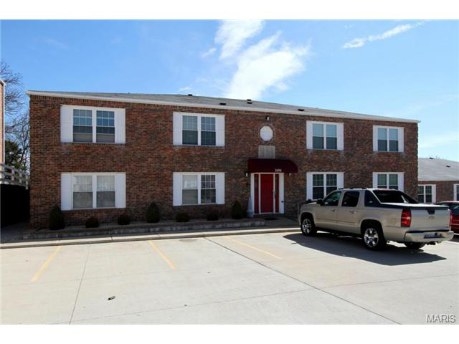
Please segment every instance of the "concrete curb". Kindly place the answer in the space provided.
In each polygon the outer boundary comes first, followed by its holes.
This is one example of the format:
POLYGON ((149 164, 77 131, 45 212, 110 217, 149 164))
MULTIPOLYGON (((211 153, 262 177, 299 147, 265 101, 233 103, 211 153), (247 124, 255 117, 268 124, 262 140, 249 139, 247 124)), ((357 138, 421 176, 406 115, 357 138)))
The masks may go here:
POLYGON ((231 235, 257 234, 296 231, 298 227, 290 223, 279 223, 274 226, 266 227, 266 223, 264 219, 249 219, 251 220, 233 221, 223 221, 215 223, 203 222, 199 222, 183 224, 172 223, 158 224, 135 224, 127 226, 114 226, 91 230, 83 228, 68 228, 63 230, 55 231, 46 230, 42 231, 28 231, 24 232, 21 239, 9 242, 0 243, 0 249, 24 248, 31 247, 89 244, 164 239, 192 238, 231 235))

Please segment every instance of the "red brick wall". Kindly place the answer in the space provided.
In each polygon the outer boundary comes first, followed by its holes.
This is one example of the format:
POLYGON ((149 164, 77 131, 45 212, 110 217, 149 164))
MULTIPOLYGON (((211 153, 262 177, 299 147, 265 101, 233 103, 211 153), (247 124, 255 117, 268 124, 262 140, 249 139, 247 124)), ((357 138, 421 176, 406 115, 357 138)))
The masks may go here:
POLYGON ((444 201, 449 201, 454 200, 454 186, 455 184, 459 184, 459 179, 455 181, 419 181, 419 185, 435 185, 436 187, 436 200, 437 202, 444 201))
MULTIPOLYGON (((193 217, 202 217, 208 209, 217 209, 227 215, 233 201, 238 200, 246 207, 250 192, 250 179, 243 174, 247 168, 247 159, 258 157, 258 146, 264 143, 259 137, 259 129, 268 123, 274 130, 274 138, 269 144, 276 146, 276 158, 289 158, 298 165, 299 173, 285 176, 285 213, 294 214, 297 203, 305 199, 306 171, 336 171, 345 172, 345 187, 372 187, 372 172, 405 172, 405 191, 415 197, 417 192, 417 123, 371 121, 351 119, 331 119, 301 115, 269 114, 270 122, 265 121, 266 113, 222 109, 190 108, 183 106, 171 106, 57 98, 31 95, 30 100, 31 144, 31 222, 33 226, 46 226, 50 209, 54 205, 60 205, 60 173, 65 172, 126 172, 126 198, 127 210, 135 220, 144 221, 146 207, 153 201, 159 203, 164 218, 173 218, 178 211, 185 210, 193 217), (60 106, 64 104, 122 108, 126 108, 126 144, 80 144, 60 142, 60 106), (225 193, 226 201, 224 206, 198 206, 172 207, 172 172, 225 172, 225 193), (225 147, 197 147, 173 146, 173 111, 220 114, 225 114, 225 147), (306 120, 344 122, 344 151, 314 151, 306 149, 306 120), (374 153, 372 140, 374 124, 405 127, 405 153, 374 153)), ((101 221, 116 221, 116 217, 125 210, 119 209, 106 210, 66 211, 66 221, 70 224, 82 224, 90 215, 97 215, 101 221)))

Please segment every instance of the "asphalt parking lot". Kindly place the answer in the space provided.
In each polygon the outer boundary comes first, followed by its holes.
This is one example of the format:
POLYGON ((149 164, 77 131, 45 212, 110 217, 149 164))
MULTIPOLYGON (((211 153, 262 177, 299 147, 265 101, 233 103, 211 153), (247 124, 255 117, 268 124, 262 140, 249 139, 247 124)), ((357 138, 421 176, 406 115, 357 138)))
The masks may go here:
POLYGON ((1 324, 423 324, 454 324, 458 322, 459 286, 459 242, 456 240, 414 251, 397 244, 391 244, 386 251, 374 252, 366 250, 357 238, 338 238, 323 232, 312 238, 303 237, 297 230, 291 232, 160 239, 88 244, 1 249, 1 324))

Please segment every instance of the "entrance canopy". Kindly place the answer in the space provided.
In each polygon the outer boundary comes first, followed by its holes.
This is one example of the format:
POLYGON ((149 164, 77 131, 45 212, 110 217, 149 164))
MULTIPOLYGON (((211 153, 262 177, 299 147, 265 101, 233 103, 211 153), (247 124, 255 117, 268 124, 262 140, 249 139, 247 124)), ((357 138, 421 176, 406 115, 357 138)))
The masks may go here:
POLYGON ((253 173, 265 172, 266 173, 298 173, 298 167, 293 161, 284 159, 261 159, 253 158, 248 160, 248 172, 253 173))

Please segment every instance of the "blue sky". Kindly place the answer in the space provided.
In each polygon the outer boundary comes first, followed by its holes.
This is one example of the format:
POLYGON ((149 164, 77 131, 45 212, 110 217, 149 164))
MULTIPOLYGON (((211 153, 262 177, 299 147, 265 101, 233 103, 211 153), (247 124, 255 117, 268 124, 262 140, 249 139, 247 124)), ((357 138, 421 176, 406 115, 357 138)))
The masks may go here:
POLYGON ((188 94, 257 100, 419 120, 419 157, 430 156, 459 161, 459 20, 350 19, 314 20, 201 20, 195 19, 165 20, 19 20, 15 18, 1 21, 1 57, 16 72, 22 74, 25 90, 85 91, 176 94, 188 94))

